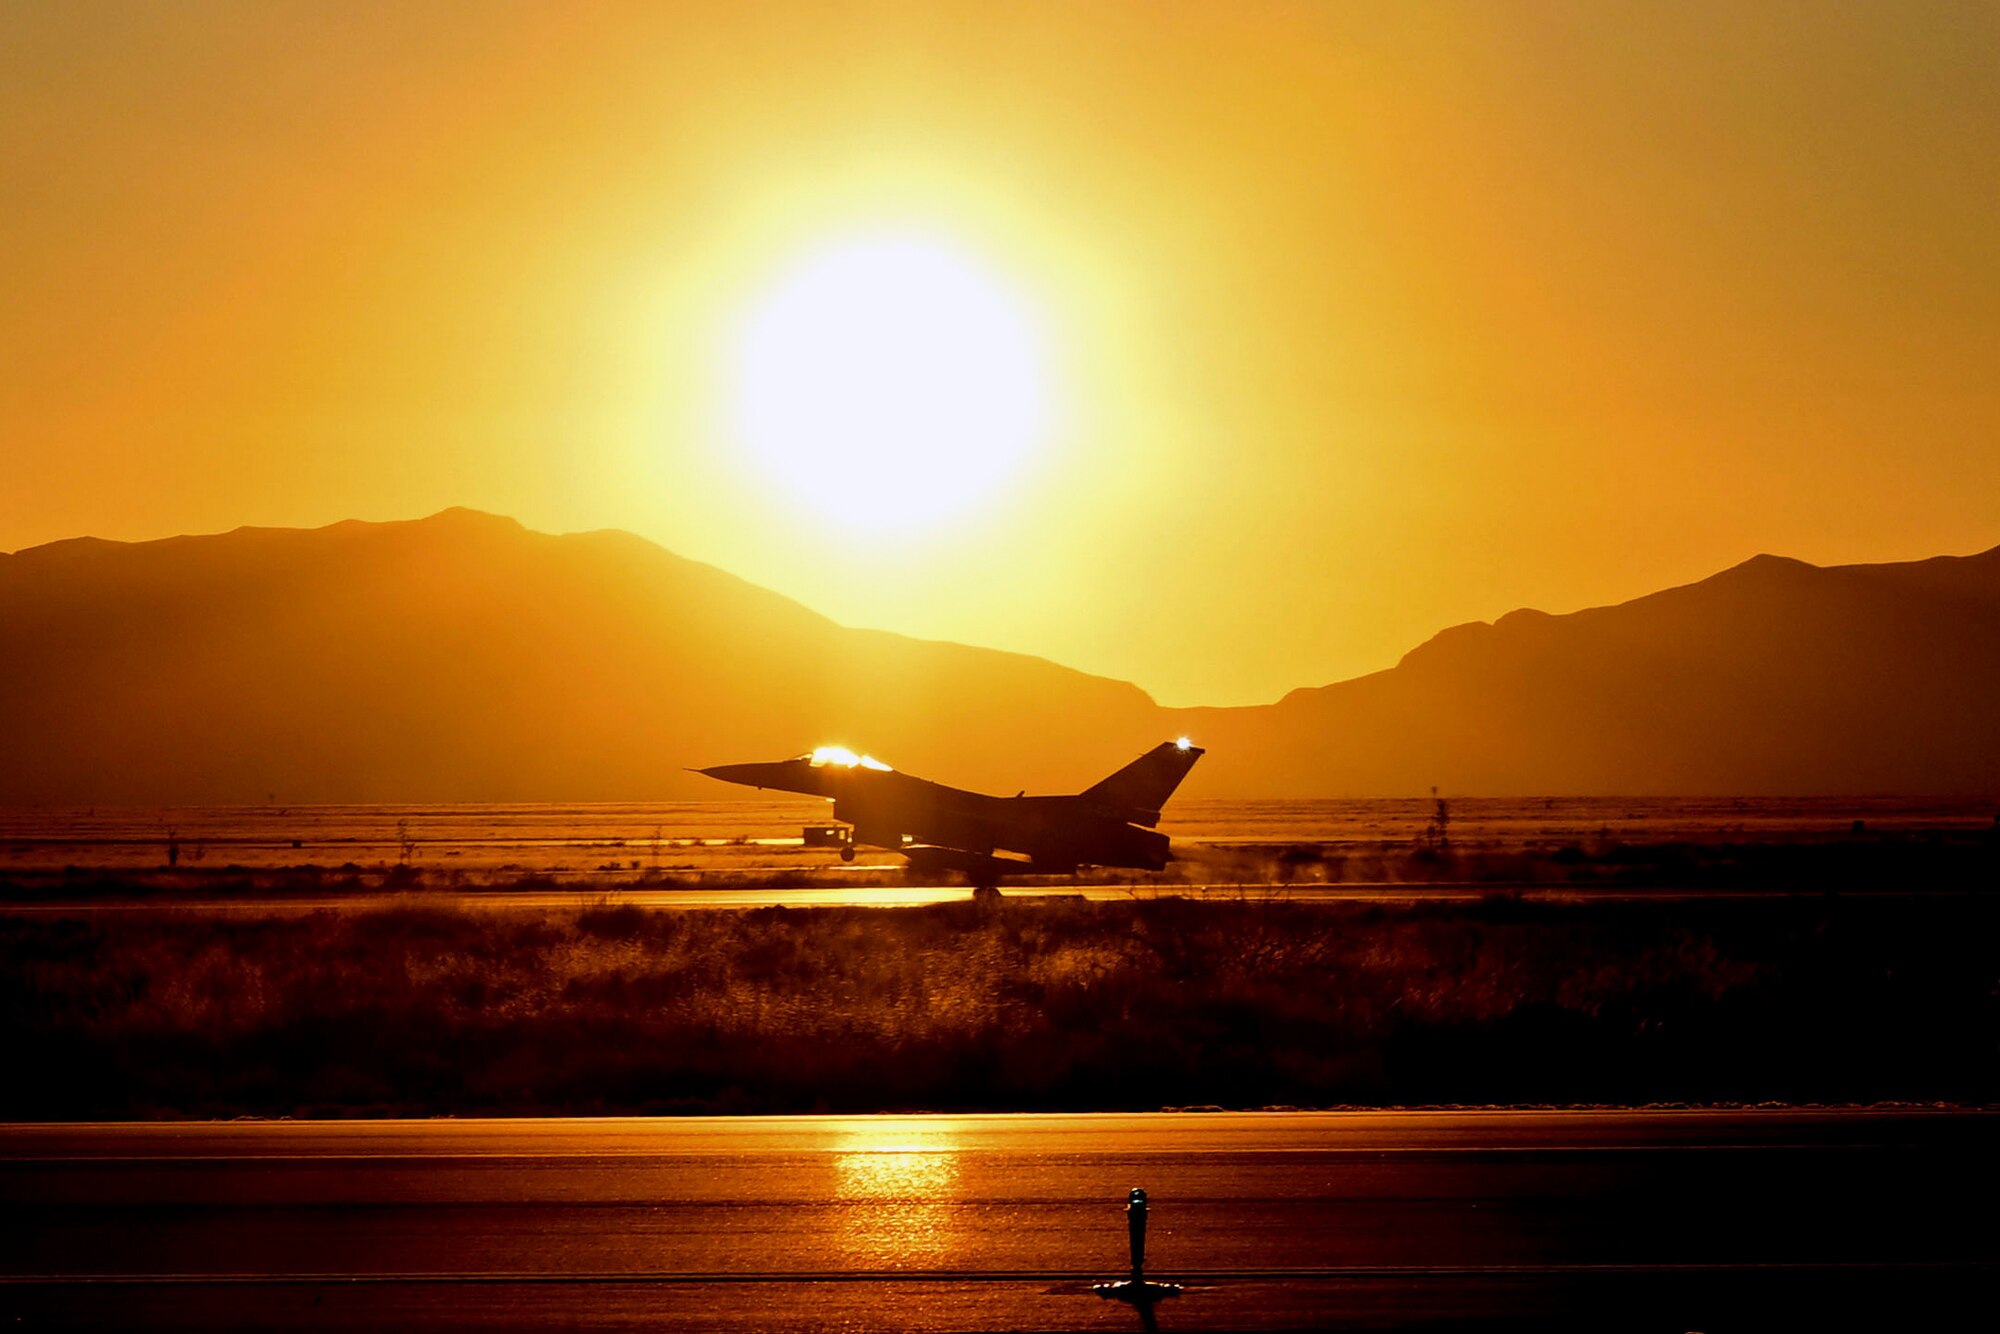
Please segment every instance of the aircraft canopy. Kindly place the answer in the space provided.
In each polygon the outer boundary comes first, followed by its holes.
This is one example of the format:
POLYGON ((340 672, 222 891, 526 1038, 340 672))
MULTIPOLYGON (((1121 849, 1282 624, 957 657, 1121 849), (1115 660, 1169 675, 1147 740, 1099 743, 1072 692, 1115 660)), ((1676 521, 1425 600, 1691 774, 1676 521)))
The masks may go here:
POLYGON ((841 746, 821 746, 803 757, 814 767, 833 766, 847 768, 865 768, 880 771, 890 771, 891 767, 867 755, 859 754, 841 746))

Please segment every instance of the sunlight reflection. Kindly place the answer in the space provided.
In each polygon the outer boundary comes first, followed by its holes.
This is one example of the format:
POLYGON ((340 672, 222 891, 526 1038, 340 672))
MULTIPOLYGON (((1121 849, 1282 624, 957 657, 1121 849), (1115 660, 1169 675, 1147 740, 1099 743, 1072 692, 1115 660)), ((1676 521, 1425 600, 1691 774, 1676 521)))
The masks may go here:
POLYGON ((938 1267, 961 1240, 953 1223, 958 1171, 955 1136, 948 1122, 906 1118, 856 1119, 845 1127, 835 1156, 836 1198, 847 1207, 841 1211, 842 1248, 851 1262, 866 1268, 938 1267))

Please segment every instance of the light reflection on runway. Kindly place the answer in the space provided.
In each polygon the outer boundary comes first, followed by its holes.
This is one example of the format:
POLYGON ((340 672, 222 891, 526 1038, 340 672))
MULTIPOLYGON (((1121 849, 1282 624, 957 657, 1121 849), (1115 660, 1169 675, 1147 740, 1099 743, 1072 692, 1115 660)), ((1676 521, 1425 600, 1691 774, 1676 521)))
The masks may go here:
POLYGON ((841 1211, 841 1255, 846 1262, 859 1269, 931 1268, 961 1246, 953 1223, 958 1214, 947 1203, 957 1198, 958 1164, 953 1121, 945 1118, 889 1118, 855 1118, 844 1130, 834 1160, 836 1201, 862 1206, 841 1211))

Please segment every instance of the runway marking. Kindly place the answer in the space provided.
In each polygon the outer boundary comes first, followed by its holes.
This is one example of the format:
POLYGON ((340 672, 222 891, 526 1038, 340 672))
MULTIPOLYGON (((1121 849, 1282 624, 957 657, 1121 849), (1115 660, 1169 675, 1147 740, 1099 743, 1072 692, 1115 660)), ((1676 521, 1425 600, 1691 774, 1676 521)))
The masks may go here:
MULTIPOLYGON (((0 1287, 55 1286, 276 1286, 314 1284, 363 1285, 507 1285, 889 1283, 1086 1283, 1106 1278, 1105 1271, 1067 1270, 982 1271, 910 1270, 749 1272, 637 1271, 600 1272, 519 1271, 512 1272, 208 1274, 129 1274, 0 1275, 0 1287)), ((1327 1282, 1395 1278, 1549 1278, 1772 1273, 1809 1275, 1848 1272, 1982 1273, 2000 1270, 1999 1261, 1784 1262, 1453 1266, 1424 1265, 1254 1269, 1181 1269, 1160 1271, 1154 1278, 1192 1283, 1251 1282, 1327 1282)))

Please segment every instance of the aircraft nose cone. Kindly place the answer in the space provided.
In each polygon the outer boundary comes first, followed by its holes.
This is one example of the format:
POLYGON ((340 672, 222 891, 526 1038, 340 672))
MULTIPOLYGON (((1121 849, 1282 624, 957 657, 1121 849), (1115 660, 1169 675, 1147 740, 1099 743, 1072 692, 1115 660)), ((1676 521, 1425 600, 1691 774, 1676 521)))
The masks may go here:
POLYGON ((698 773, 726 782, 758 786, 770 767, 766 764, 741 763, 720 765, 697 769, 698 773))

